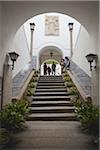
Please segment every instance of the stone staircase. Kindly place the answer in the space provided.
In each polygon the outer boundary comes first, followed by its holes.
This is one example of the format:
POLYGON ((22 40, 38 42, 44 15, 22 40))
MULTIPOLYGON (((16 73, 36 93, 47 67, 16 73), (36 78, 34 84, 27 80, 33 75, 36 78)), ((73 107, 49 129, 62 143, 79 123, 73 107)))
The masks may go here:
POLYGON ((31 121, 65 121, 72 121, 76 120, 76 117, 74 111, 74 107, 70 100, 70 95, 69 95, 65 86, 64 83, 62 76, 40 76, 38 81, 35 93, 33 97, 33 100, 31 106, 31 114, 29 116, 28 120, 31 121))

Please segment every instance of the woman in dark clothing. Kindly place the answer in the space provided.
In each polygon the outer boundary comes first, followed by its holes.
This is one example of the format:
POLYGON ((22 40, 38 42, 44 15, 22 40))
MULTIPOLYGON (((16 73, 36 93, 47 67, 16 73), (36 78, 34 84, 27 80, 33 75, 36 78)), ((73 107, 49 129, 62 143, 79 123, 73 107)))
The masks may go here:
POLYGON ((44 75, 47 75, 47 65, 48 64, 44 63, 44 75))
POLYGON ((52 75, 55 75, 56 67, 56 65, 53 61, 52 68, 52 75))
POLYGON ((68 57, 65 57, 65 70, 69 70, 70 68, 70 61, 68 57))
POLYGON ((51 68, 48 66, 47 70, 48 68, 48 74, 49 76, 51 72, 51 68))
POLYGON ((61 73, 63 73, 65 66, 65 60, 63 59, 61 59, 61 64, 60 62, 61 68, 61 73))

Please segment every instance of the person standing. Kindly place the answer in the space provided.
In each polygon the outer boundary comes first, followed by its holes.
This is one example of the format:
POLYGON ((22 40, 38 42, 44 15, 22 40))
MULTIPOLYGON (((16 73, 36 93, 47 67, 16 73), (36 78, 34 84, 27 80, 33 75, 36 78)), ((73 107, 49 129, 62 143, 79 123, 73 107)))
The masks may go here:
POLYGON ((47 69, 48 71, 48 75, 50 75, 51 71, 51 69, 49 65, 47 69))
POLYGON ((70 61, 68 57, 65 57, 65 70, 69 70, 70 68, 70 61))
POLYGON ((52 75, 55 75, 56 69, 56 65, 53 61, 52 68, 52 75))
POLYGON ((47 65, 48 64, 44 63, 44 75, 47 75, 47 65))
POLYGON ((61 59, 61 64, 60 62, 61 68, 61 73, 63 73, 65 66, 65 60, 63 59, 61 59))

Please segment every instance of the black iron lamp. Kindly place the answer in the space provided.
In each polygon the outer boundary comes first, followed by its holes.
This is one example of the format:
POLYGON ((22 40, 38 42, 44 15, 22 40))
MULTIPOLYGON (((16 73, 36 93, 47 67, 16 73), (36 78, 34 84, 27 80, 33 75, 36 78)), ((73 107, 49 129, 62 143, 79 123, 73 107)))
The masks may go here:
POLYGON ((12 71, 14 68, 14 63, 17 59, 19 56, 20 55, 15 52, 11 52, 9 53, 8 53, 12 62, 12 71))
POLYGON ((50 55, 51 58, 53 56, 53 52, 51 50, 50 55))
POLYGON ((90 64, 90 70, 91 72, 93 67, 96 68, 96 64, 97 56, 96 54, 89 53, 91 54, 89 54, 85 56, 87 60, 90 64), (92 64, 94 61, 95 65, 93 66, 92 64))
POLYGON ((35 27, 35 23, 30 23, 30 29, 33 30, 34 30, 35 27))
POLYGON ((71 32, 73 29, 73 24, 75 23, 68 23, 69 29, 71 32))

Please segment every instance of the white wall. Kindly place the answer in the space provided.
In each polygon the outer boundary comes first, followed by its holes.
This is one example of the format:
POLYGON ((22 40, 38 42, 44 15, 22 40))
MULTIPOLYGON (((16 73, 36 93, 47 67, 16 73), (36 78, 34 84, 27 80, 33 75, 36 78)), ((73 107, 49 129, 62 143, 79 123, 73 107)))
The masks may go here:
POLYGON ((80 26, 80 23, 73 18, 66 15, 65 15, 58 13, 48 13, 40 15, 39 15, 35 17, 34 17, 26 22, 24 25, 27 38, 27 40, 30 47, 30 22, 34 22, 36 26, 35 27, 33 41, 33 55, 37 55, 37 57, 39 53, 42 48, 48 46, 55 46, 61 49, 64 55, 65 57, 65 55, 70 56, 70 37, 68 24, 69 22, 73 22, 74 23, 73 40, 73 45, 75 45, 75 44, 79 30, 80 26), (48 16, 53 16, 51 15, 58 16, 59 16, 59 36, 45 36, 45 15, 48 16))
POLYGON ((73 56, 72 60, 81 68, 90 76, 91 76, 90 68, 89 67, 89 63, 87 61, 85 56, 89 53, 90 53, 92 49, 91 44, 92 44, 90 40, 90 37, 88 33, 82 25, 80 28, 80 30, 76 44, 73 50, 73 56))
POLYGON ((14 39, 12 47, 12 51, 15 51, 20 55, 15 63, 15 67, 13 71, 13 76, 15 76, 20 70, 25 68, 26 70, 26 65, 28 64, 30 60, 29 49, 25 33, 23 25, 18 31, 16 34, 15 38, 14 39))

